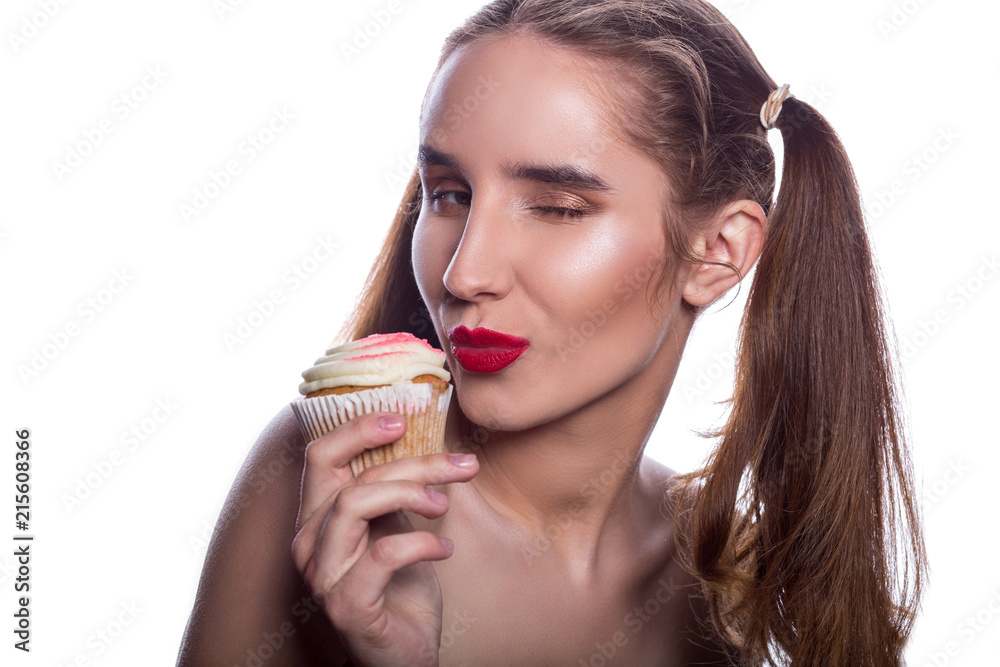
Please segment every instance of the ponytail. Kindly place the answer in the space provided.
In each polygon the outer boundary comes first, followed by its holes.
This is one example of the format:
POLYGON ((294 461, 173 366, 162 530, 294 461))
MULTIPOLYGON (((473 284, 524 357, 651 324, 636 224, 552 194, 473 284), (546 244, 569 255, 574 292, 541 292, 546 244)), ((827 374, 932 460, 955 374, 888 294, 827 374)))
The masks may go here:
POLYGON ((683 482, 703 481, 684 524, 690 565, 705 583, 714 622, 744 664, 898 666, 914 621, 927 566, 895 381, 895 362, 888 346, 881 299, 853 170, 835 132, 813 106, 789 97, 776 124, 783 134, 785 155, 782 181, 741 324, 734 399, 727 423, 716 434, 721 442, 703 470, 680 477, 683 482))

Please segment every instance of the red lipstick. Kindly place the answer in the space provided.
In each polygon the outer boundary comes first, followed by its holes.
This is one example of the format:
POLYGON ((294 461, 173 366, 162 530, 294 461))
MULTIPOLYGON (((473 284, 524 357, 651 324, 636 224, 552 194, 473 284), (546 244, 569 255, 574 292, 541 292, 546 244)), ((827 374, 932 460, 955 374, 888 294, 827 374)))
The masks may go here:
POLYGON ((478 373, 492 373, 497 372, 510 365, 526 351, 530 344, 527 339, 502 333, 479 327, 470 331, 465 325, 449 330, 448 335, 455 358, 464 369, 478 373))

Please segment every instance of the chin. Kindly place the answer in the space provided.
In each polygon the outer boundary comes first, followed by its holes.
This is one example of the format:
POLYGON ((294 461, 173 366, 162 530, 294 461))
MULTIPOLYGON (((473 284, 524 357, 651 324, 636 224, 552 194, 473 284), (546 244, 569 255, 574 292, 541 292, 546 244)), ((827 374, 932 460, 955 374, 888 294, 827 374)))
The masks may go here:
POLYGON ((470 422, 491 432, 520 432, 544 425, 567 415, 579 407, 546 401, 536 392, 521 392, 512 396, 506 392, 500 393, 479 387, 471 388, 466 384, 463 392, 456 383, 456 394, 461 411, 470 422))
POLYGON ((480 426, 490 431, 514 431, 521 430, 517 422, 501 408, 495 405, 490 405, 485 401, 470 399, 460 392, 456 393, 462 413, 473 425, 480 426))
POLYGON ((484 391, 482 387, 472 388, 465 384, 464 392, 456 381, 456 396, 462 412, 467 419, 475 425, 485 428, 489 431, 506 432, 512 432, 521 431, 541 423, 536 416, 525 414, 523 410, 508 398, 489 391, 484 391))

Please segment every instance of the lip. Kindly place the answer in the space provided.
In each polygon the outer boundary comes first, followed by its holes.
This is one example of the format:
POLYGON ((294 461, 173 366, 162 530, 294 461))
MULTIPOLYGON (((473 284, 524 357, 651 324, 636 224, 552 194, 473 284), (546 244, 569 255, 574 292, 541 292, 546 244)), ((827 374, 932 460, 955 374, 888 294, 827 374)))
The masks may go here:
POLYGON ((448 337, 451 343, 454 356, 461 366, 468 371, 479 373, 495 373, 507 367, 519 358, 531 345, 527 339, 479 327, 470 331, 466 326, 459 326, 448 331, 448 337))

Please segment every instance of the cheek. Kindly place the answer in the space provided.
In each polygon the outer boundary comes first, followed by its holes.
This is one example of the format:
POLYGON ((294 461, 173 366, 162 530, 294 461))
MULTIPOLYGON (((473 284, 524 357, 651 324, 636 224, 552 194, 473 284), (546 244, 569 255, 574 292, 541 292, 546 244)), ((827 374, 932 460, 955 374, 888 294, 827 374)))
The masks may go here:
POLYGON ((447 251, 449 239, 442 237, 442 229, 418 219, 414 229, 412 242, 411 259, 414 275, 418 288, 428 308, 433 309, 433 303, 440 299, 443 286, 443 277, 448 265, 449 258, 447 251))
POLYGON ((588 338, 615 328, 635 326, 640 319, 649 319, 646 296, 647 285, 655 278, 664 253, 663 234, 651 225, 636 229, 634 223, 630 226, 619 220, 610 220, 587 229, 574 243, 557 245, 544 257, 535 257, 539 290, 544 286, 550 312, 557 314, 563 332, 571 336, 573 327, 588 338))

